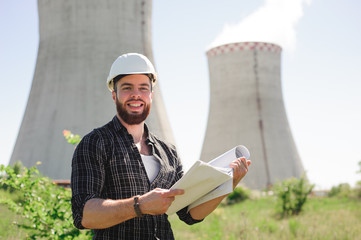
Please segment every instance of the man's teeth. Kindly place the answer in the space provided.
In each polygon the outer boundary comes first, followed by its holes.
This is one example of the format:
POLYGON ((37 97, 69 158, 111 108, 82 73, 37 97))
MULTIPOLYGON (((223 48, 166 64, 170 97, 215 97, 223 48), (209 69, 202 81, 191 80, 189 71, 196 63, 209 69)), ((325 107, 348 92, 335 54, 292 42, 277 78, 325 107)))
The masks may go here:
POLYGON ((132 107, 140 107, 142 105, 140 104, 128 104, 132 107))

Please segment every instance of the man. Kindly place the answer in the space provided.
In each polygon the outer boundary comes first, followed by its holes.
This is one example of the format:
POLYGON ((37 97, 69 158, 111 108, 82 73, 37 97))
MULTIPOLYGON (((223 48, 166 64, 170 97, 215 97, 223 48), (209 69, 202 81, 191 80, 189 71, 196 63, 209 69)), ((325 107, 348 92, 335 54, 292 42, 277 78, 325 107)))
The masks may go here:
MULTIPOLYGON (((170 224, 165 213, 177 195, 185 193, 182 189, 169 190, 173 184, 183 176, 182 164, 177 154, 175 147, 162 141, 151 133, 144 122, 150 111, 153 94, 152 89, 157 79, 153 64, 142 54, 131 53, 120 56, 112 65, 107 82, 116 106, 117 114, 110 122, 102 127, 95 129, 84 137, 75 150, 72 165, 71 187, 73 192, 72 205, 74 224, 77 228, 85 228, 94 229, 95 239, 174 239, 170 224)), ((200 222, 215 209, 225 196, 222 196, 188 210, 185 208, 177 212, 180 219, 189 225, 200 222)), ((242 158, 234 161, 231 165, 234 171, 233 185, 235 187, 247 172, 250 161, 242 158)))

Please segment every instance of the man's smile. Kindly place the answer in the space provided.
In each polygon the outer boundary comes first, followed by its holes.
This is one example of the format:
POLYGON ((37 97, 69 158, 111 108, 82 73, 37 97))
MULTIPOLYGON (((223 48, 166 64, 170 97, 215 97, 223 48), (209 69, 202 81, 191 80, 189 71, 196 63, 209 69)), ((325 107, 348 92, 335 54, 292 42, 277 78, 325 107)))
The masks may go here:
POLYGON ((144 102, 140 101, 128 101, 126 105, 131 109, 129 110, 136 111, 140 111, 142 110, 144 105, 145 105, 144 102))
POLYGON ((144 104, 136 104, 132 103, 134 104, 128 104, 129 106, 134 107, 139 107, 143 105, 144 104))

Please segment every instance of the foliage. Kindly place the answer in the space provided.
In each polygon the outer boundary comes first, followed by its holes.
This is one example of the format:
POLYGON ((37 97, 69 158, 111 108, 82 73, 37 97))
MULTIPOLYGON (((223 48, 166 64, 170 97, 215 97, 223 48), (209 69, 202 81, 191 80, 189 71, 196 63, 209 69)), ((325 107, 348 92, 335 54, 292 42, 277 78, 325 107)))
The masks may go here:
POLYGON ((91 233, 88 231, 81 232, 72 225, 71 209, 71 193, 69 189, 61 188, 56 185, 48 178, 40 176, 39 172, 35 166, 29 169, 24 167, 19 173, 15 168, 10 166, 6 167, 1 164, 1 173, 7 176, 0 179, 0 187, 7 186, 22 195, 21 201, 15 201, 8 198, 0 199, 0 203, 6 204, 9 209, 23 217, 24 221, 19 221, 15 223, 21 228, 27 229, 29 234, 28 239, 35 239, 39 238, 52 239, 88 239, 91 233))
POLYGON ((74 135, 71 131, 67 130, 63 130, 63 134, 68 143, 73 144, 71 145, 76 145, 81 141, 81 137, 79 135, 75 134, 74 135))
POLYGON ((342 183, 337 186, 333 186, 329 192, 328 195, 330 197, 350 197, 352 193, 352 191, 350 185, 347 183, 342 183))
POLYGON ((233 192, 228 195, 227 198, 227 203, 230 204, 237 203, 245 200, 249 198, 250 194, 250 191, 248 189, 241 187, 236 187, 233 192))
MULTIPOLYGON (((20 174, 23 167, 21 163, 22 162, 17 162, 13 165, 12 169, 13 173, 12 175, 18 175, 20 174)), ((0 189, 2 189, 11 193, 15 191, 15 187, 14 189, 11 185, 6 184, 5 180, 4 182, 3 180, 1 185, 0 183, 0 189)), ((6 175, 1 174, 0 177, 0 182, 2 178, 7 179, 11 177, 12 176, 6 175)))
POLYGON ((314 186, 309 184, 307 180, 303 176, 299 179, 293 177, 275 185, 274 187, 274 191, 278 201, 279 205, 277 206, 279 211, 283 217, 290 215, 298 215, 302 210, 302 208, 306 202, 309 194, 310 194, 314 186))

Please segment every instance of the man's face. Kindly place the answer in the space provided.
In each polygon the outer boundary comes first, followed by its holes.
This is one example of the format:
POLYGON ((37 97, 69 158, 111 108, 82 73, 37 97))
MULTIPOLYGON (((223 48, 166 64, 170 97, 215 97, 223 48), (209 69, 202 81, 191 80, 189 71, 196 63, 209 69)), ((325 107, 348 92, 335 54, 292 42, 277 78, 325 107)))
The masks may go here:
POLYGON ((149 78, 144 75, 139 74, 135 75, 130 75, 126 76, 121 79, 116 83, 117 87, 117 93, 113 92, 113 99, 115 102, 117 111, 119 116, 126 124, 130 125, 134 125, 142 123, 146 119, 150 112, 152 97, 151 84, 149 78))

